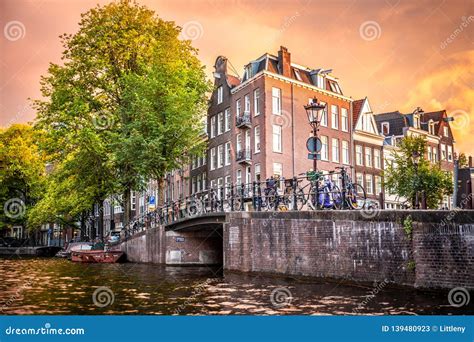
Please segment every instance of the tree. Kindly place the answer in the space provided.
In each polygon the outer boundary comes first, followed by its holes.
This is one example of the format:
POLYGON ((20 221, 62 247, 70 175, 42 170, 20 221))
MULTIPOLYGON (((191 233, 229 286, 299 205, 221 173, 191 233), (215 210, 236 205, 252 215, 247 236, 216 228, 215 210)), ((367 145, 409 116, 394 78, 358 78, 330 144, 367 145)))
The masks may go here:
POLYGON ((465 153, 460 153, 458 159, 458 164, 459 168, 464 168, 469 166, 468 158, 467 157, 465 153))
POLYGON ((426 196, 427 208, 438 208, 444 196, 452 194, 453 188, 452 176, 448 173, 440 169, 439 164, 432 164, 425 158, 427 147, 425 137, 419 137, 411 136, 403 138, 399 146, 399 151, 395 152, 394 159, 394 163, 388 165, 384 172, 384 185, 389 192, 407 198, 412 204, 416 205, 417 193, 419 202, 423 193, 426 196), (419 160, 415 163, 414 156, 418 156, 419 160))
MULTIPOLYGON (((203 149, 202 141, 199 137, 207 103, 206 94, 210 89, 203 67, 189 41, 178 40, 180 29, 172 22, 163 21, 148 9, 128 0, 123 0, 103 6, 98 6, 83 14, 77 34, 61 36, 65 50, 63 54, 64 66, 50 65, 49 75, 42 80, 42 93, 49 100, 36 102, 39 113, 38 122, 49 134, 55 154, 62 160, 71 152, 65 145, 72 148, 76 156, 88 157, 88 146, 73 147, 78 139, 82 141, 83 129, 87 130, 86 136, 94 142, 92 153, 97 162, 94 177, 79 173, 91 183, 85 182, 102 197, 118 191, 123 194, 125 224, 130 220, 130 190, 142 190, 147 178, 161 179, 164 174, 188 161, 190 154, 199 154, 203 149)), ((77 161, 76 166, 83 171, 83 163, 77 161)))
POLYGON ((26 225, 30 210, 42 196, 45 185, 46 172, 45 168, 47 159, 45 154, 38 147, 38 143, 43 138, 41 132, 34 131, 31 126, 23 124, 16 124, 4 129, 0 130, 0 202, 2 206, 0 213, 0 229, 6 228, 15 225, 20 225, 26 228, 26 225))

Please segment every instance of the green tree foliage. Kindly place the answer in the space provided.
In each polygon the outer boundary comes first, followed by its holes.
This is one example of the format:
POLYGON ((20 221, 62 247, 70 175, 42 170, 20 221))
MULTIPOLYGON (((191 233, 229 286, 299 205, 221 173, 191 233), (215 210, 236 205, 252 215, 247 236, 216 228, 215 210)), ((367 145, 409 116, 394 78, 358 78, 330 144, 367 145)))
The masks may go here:
POLYGON ((460 153, 458 159, 458 164, 459 168, 464 168, 469 166, 468 158, 465 153, 460 153))
POLYGON ((190 155, 199 154, 203 148, 199 136, 202 131, 202 123, 207 103, 206 94, 210 89, 203 67, 197 57, 197 52, 188 41, 179 40, 180 28, 173 23, 161 20, 154 12, 127 0, 123 0, 94 8, 82 15, 78 32, 73 35, 62 35, 64 65, 50 65, 48 76, 42 77, 42 94, 48 100, 36 102, 38 113, 37 126, 47 132, 48 143, 45 147, 55 158, 55 163, 68 163, 60 170, 69 170, 68 175, 77 175, 77 179, 66 178, 73 193, 82 196, 84 192, 77 187, 86 188, 96 195, 88 195, 84 200, 100 202, 108 195, 118 192, 124 193, 125 221, 129 219, 129 202, 130 190, 140 190, 148 178, 161 179, 164 174, 188 161, 190 155))
POLYGON ((410 203, 415 203, 417 191, 420 202, 423 191, 426 196, 427 204, 428 208, 437 208, 445 195, 450 195, 453 190, 453 183, 451 174, 441 170, 438 164, 431 164, 426 158, 426 152, 427 148, 426 141, 423 137, 405 137, 401 142, 399 151, 395 153, 394 159, 394 163, 388 165, 384 172, 384 180, 386 189, 391 193, 409 199, 410 203), (413 156, 417 154, 419 157, 418 163, 415 163, 413 156))
POLYGON ((45 171, 46 156, 38 147, 38 143, 43 138, 41 132, 34 131, 31 126, 22 124, 15 124, 6 129, 0 130, 0 202, 2 206, 0 212, 0 229, 9 227, 13 225, 20 225, 25 226, 30 212, 30 208, 41 198, 45 185, 45 171))

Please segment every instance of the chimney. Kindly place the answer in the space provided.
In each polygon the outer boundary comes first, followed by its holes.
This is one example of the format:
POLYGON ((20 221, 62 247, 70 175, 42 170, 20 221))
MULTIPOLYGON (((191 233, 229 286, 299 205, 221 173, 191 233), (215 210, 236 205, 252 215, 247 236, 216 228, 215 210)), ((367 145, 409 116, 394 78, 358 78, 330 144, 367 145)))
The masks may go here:
POLYGON ((286 47, 281 46, 279 51, 278 54, 278 62, 281 74, 286 77, 291 77, 291 55, 286 47))

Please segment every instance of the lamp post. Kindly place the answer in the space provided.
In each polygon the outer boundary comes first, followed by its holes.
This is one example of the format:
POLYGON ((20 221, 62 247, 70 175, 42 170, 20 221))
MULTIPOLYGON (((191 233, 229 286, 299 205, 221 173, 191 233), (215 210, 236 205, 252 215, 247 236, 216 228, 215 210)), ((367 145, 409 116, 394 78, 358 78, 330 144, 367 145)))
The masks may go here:
POLYGON ((412 155, 412 161, 414 166, 415 176, 414 184, 415 196, 415 203, 414 207, 415 209, 419 209, 419 205, 418 188, 419 183, 418 176, 418 166, 420 157, 420 153, 418 151, 414 151, 412 155))
MULTIPOLYGON (((312 131, 314 143, 316 143, 317 136, 319 127, 326 104, 322 104, 318 101, 316 97, 314 97, 311 103, 305 106, 304 107, 306 111, 309 123, 312 128, 312 131)), ((317 160, 315 154, 313 157, 313 171, 316 172, 317 166, 317 160)))

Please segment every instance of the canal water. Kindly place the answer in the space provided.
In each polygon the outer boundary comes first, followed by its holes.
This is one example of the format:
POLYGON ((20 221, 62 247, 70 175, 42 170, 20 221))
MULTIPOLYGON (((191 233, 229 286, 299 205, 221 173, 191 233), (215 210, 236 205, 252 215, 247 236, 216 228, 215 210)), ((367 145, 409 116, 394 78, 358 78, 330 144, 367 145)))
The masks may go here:
POLYGON ((158 265, 129 263, 119 264, 80 264, 57 258, 16 258, 0 258, 0 314, 146 314, 185 315, 230 314, 271 315, 280 314, 329 315, 376 314, 473 314, 473 306, 457 308, 449 305, 447 294, 423 292, 412 290, 390 288, 383 283, 364 286, 350 286, 335 282, 314 281, 236 274, 224 274, 219 267, 170 267, 158 265))

